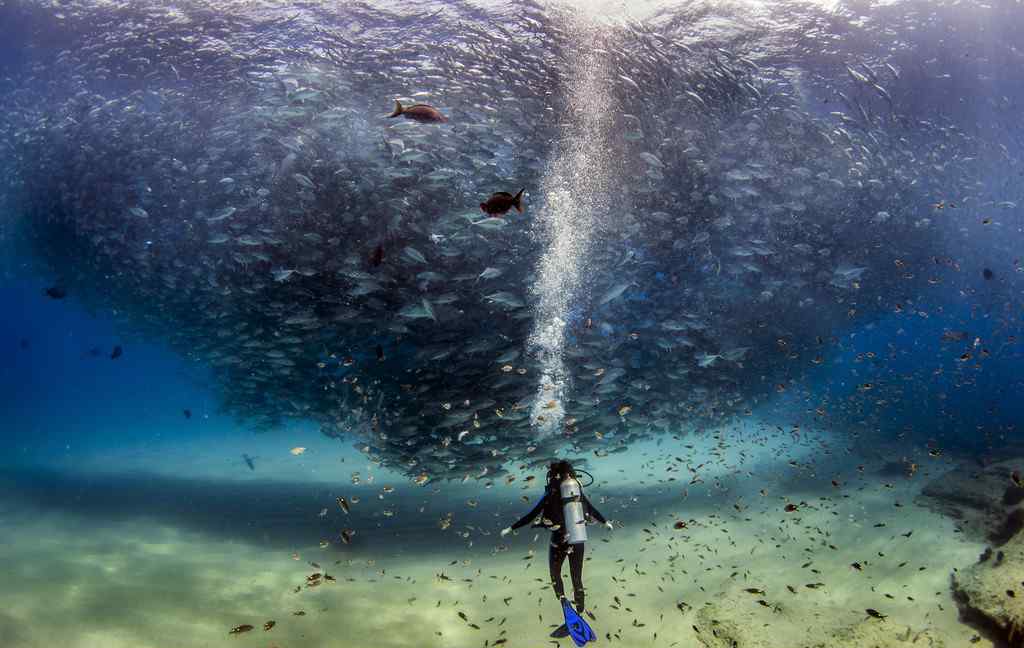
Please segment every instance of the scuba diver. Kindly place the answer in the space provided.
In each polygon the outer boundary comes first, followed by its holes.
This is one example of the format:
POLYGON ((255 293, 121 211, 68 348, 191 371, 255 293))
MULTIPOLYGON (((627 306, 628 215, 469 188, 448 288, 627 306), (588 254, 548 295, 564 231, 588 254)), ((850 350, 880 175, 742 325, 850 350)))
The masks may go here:
POLYGON ((582 577, 585 543, 587 539, 586 523, 592 519, 604 524, 610 531, 614 528, 584 495, 577 473, 581 472, 594 479, 585 471, 576 471, 569 462, 563 460, 551 464, 548 471, 544 495, 528 514, 500 532, 502 537, 534 520, 540 515, 540 521, 533 524, 534 528, 548 528, 551 532, 551 541, 549 547, 549 566, 553 589, 562 604, 567 623, 556 630, 550 636, 559 637, 570 635, 579 646, 596 637, 580 616, 585 610, 585 595, 582 577), (563 563, 568 556, 574 592, 575 609, 566 600, 561 572, 563 563))

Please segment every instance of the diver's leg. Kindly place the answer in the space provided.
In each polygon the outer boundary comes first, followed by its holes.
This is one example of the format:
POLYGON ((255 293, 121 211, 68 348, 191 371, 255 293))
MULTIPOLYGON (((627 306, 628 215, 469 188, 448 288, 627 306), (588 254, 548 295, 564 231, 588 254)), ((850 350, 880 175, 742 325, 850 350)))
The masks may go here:
POLYGON ((574 590, 575 606, 578 612, 582 613, 585 607, 585 593, 583 583, 582 574, 584 558, 585 543, 571 545, 569 557, 570 572, 574 590))
MULTIPOLYGON (((564 585, 561 574, 561 569, 567 554, 569 544, 551 542, 549 546, 549 569, 553 588, 560 601, 564 598, 564 585)), ((569 635, 569 631, 566 625, 562 624, 549 635, 554 638, 562 638, 569 635)))
POLYGON ((552 585, 556 595, 560 598, 564 597, 564 585, 561 573, 562 566, 566 557, 566 545, 558 544, 552 542, 549 546, 549 568, 552 585))

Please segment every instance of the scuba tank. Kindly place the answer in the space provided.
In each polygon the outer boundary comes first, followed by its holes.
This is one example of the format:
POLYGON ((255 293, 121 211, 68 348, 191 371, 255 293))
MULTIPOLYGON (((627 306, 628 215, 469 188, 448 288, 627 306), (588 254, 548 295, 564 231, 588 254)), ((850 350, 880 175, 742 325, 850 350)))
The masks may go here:
POLYGON ((586 542, 587 538, 586 522, 582 500, 582 489, 578 479, 568 476, 560 483, 561 502, 563 506, 565 536, 567 544, 578 544, 586 542))

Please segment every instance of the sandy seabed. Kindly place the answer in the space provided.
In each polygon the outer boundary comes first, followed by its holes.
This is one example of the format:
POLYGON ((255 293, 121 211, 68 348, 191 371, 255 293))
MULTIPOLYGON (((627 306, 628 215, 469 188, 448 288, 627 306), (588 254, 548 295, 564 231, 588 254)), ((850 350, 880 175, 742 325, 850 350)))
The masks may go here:
MULTIPOLYGON (((443 501, 414 524, 394 523, 377 539, 372 528, 360 530, 352 546, 342 546, 334 535, 298 532, 285 543, 245 524, 246 499, 239 498, 237 533, 212 532, 155 515, 105 516, 19 497, 17 487, 0 496, 3 577, 0 581, 0 633, 6 646, 80 648, 165 648, 213 646, 311 647, 538 646, 556 643, 547 635, 562 619, 547 578, 547 534, 526 529, 503 541, 495 532, 529 507, 512 488, 488 491, 494 505, 481 495, 475 519, 456 517, 451 529, 440 530, 437 511, 459 507, 462 501, 443 501), (306 576, 324 572, 336 580, 309 587, 306 576), (251 624, 253 630, 232 636, 230 629, 251 624)), ((992 646, 960 621, 950 593, 950 573, 974 562, 985 546, 961 538, 952 521, 913 503, 925 479, 877 476, 880 465, 845 457, 842 464, 793 477, 793 452, 780 453, 753 436, 711 437, 686 450, 709 466, 675 473, 676 482, 603 481, 590 494, 617 529, 592 528, 584 574, 598 642, 624 646, 721 646, 789 648, 825 646, 992 646), (869 607, 887 618, 868 617, 869 607)), ((655 446, 622 460, 664 464, 681 449, 655 446)), ((324 507, 333 506, 332 493, 318 495, 324 507)), ((320 516, 315 502, 301 516, 320 516)), ((376 506, 371 490, 362 507, 376 506)), ((442 487, 433 498, 449 497, 442 487)))

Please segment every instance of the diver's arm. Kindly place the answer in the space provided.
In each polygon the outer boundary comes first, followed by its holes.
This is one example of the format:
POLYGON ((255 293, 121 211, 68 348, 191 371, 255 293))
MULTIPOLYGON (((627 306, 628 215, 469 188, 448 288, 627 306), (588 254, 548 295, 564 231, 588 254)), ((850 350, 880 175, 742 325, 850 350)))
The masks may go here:
POLYGON ((530 512, 509 527, 510 529, 514 530, 526 525, 533 521, 540 512, 542 511, 548 497, 547 492, 530 512))
POLYGON ((604 517, 591 503, 588 498, 584 495, 582 499, 584 503, 585 509, 588 515, 592 517, 602 524, 607 524, 607 521, 604 517))

